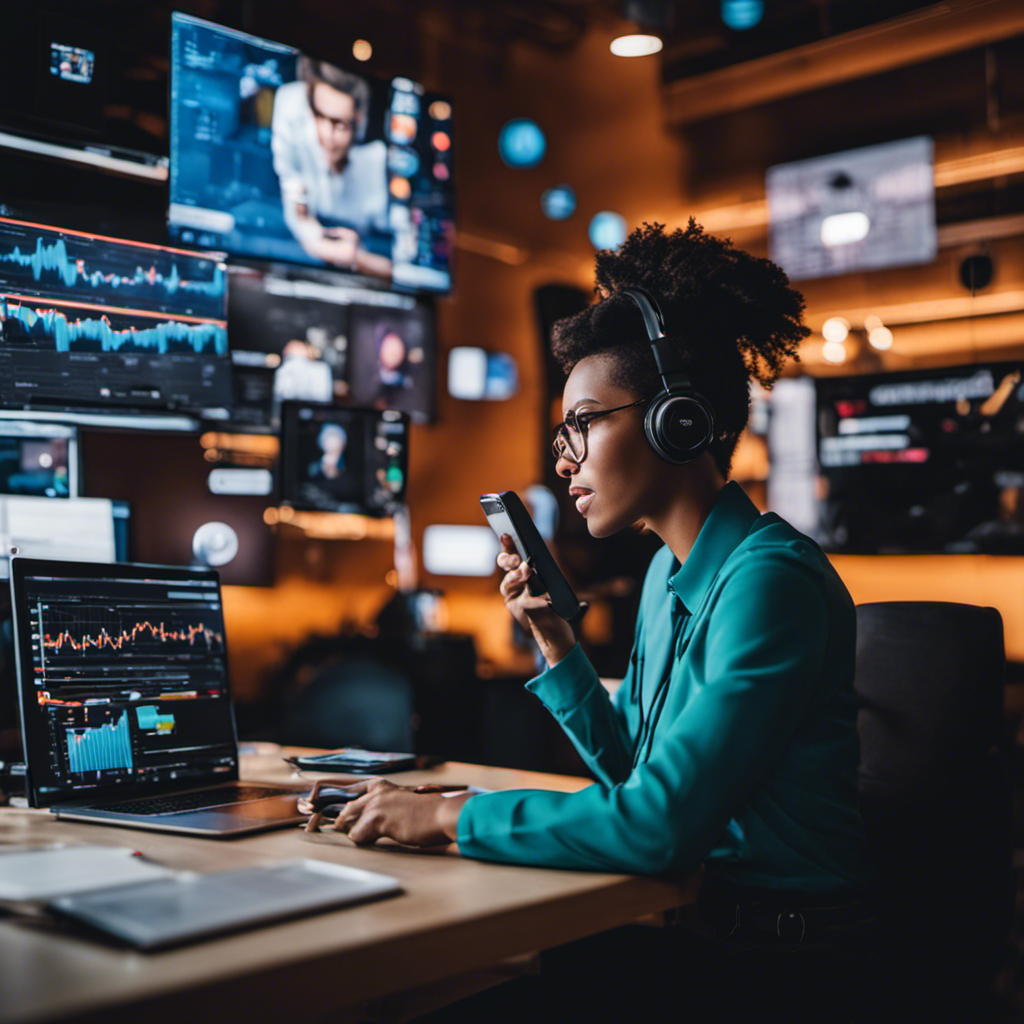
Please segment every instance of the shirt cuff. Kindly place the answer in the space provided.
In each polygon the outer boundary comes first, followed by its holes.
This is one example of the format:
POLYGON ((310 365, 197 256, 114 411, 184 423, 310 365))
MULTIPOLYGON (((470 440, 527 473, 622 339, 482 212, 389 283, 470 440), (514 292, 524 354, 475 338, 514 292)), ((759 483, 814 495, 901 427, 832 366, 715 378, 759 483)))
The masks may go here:
POLYGON ((583 651, 582 647, 577 643, 568 654, 555 665, 526 683, 526 689, 534 693, 554 715, 564 715, 577 709, 593 692, 595 687, 601 687, 599 677, 583 651))

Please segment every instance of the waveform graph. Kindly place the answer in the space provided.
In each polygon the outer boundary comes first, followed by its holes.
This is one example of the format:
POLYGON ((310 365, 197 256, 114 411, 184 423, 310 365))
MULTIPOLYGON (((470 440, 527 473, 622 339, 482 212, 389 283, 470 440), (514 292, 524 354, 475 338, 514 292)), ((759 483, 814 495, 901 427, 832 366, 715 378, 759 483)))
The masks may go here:
POLYGON ((149 311, 175 315, 196 315, 223 319, 226 301, 227 273, 218 257, 0 217, 0 287, 29 292, 38 298, 80 299, 113 306, 130 304, 149 311))
POLYGON ((94 726, 87 724, 80 726, 68 726, 65 731, 65 743, 69 770, 76 774, 116 770, 130 771, 133 765, 128 712, 123 710, 117 719, 94 726))
POLYGON ((159 315, 136 309, 106 309, 102 307, 53 300, 47 305, 20 294, 0 294, 0 336, 4 345, 14 350, 34 350, 67 353, 158 354, 162 355, 179 354, 225 357, 228 351, 226 322, 192 318, 169 320, 159 315))
MULTIPOLYGON (((224 635, 219 613, 199 608, 169 607, 140 607, 76 606, 74 611, 44 605, 40 607, 42 614, 42 659, 51 668, 78 666, 85 661, 135 660, 157 657, 162 661, 173 657, 204 660, 224 653, 224 635)), ((143 729, 142 721, 156 721, 152 727, 158 731, 173 730, 173 716, 160 716, 157 706, 138 708, 137 720, 143 729)))

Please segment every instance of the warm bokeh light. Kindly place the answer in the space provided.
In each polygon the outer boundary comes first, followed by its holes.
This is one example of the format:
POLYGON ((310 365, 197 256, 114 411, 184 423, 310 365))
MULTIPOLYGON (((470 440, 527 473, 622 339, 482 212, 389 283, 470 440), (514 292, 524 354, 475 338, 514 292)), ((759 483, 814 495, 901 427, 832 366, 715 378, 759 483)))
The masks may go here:
POLYGON ((892 331, 883 326, 877 326, 869 331, 868 340, 871 346, 877 350, 883 351, 891 348, 893 344, 893 336, 892 331))
POLYGON ((447 102, 442 100, 437 100, 430 104, 428 111, 431 117, 435 120, 441 121, 450 119, 452 115, 451 105, 447 102))
POLYGON ((822 355, 826 362, 836 364, 840 364, 846 361, 847 357, 847 350, 842 342, 826 341, 822 348, 822 355))
POLYGON ((451 138, 446 132, 438 131, 431 136, 431 142, 435 150, 439 152, 447 152, 451 146, 451 138))
POLYGON ((362 61, 366 61, 370 59, 373 52, 372 46, 366 39, 358 39, 354 41, 352 48, 353 57, 357 60, 362 61))
POLYGON ((390 194, 396 199, 402 201, 409 199, 411 195, 411 184, 408 179, 400 177, 393 177, 390 182, 389 187, 390 194))
POLYGON ((864 327, 869 332, 883 326, 881 318, 874 314, 868 314, 864 319, 864 327))
POLYGON ((637 57, 650 55, 661 51, 663 47, 663 42, 658 36, 638 33, 620 36, 611 42, 610 47, 612 53, 617 56, 624 57, 637 57))
POLYGON ((838 343, 842 343, 847 337, 849 333, 849 323, 844 319, 840 317, 832 317, 825 321, 822 327, 822 334, 826 341, 838 343))

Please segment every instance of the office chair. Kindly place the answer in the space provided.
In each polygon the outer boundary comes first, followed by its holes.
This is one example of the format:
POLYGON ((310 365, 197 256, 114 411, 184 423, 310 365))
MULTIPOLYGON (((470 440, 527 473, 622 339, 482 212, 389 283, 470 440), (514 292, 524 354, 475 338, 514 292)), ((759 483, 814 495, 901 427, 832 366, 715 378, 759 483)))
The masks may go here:
POLYGON ((891 602, 859 605, 855 686, 861 702, 858 724, 861 743, 860 796, 874 871, 882 933, 876 1000, 880 1018, 895 1020, 983 1020, 992 1015, 991 987, 1010 925, 1014 903, 1009 789, 1002 752, 1004 661, 1002 620, 996 609, 942 602, 891 602))

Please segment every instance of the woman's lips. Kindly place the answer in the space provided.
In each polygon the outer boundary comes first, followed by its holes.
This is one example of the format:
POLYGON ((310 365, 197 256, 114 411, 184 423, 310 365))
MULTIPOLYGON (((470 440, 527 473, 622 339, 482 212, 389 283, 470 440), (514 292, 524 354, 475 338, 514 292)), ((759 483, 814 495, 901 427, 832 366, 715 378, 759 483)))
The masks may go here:
POLYGON ((578 512, 582 515, 586 515, 587 510, 596 494, 591 491, 578 497, 575 504, 578 512))

